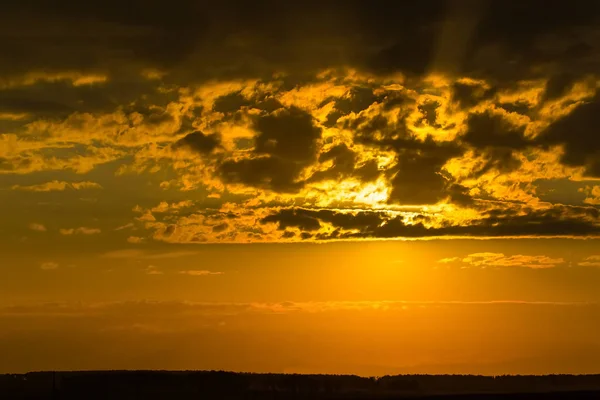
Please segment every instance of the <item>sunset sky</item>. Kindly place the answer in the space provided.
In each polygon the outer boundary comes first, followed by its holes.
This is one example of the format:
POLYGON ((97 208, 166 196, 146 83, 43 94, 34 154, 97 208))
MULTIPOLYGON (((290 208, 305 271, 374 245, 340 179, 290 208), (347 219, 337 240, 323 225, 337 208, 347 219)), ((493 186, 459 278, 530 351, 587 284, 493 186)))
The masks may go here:
POLYGON ((404 373, 600 373, 600 2, 586 0, 326 1, 65 1, 19 0, 0 5, 0 373, 56 369, 223 369, 236 371, 383 374, 404 373))

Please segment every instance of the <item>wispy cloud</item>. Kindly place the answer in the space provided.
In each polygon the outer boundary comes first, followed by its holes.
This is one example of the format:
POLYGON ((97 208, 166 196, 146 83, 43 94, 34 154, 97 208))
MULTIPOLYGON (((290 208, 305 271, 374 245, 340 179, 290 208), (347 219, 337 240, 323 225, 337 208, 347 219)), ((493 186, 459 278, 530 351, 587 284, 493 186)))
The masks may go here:
POLYGON ((225 273, 223 272, 214 271, 202 270, 187 270, 183 271, 179 271, 179 274, 182 274, 194 276, 201 276, 218 275, 222 275, 225 273))
POLYGON ((444 258, 437 261, 440 263, 461 263, 483 268, 488 267, 519 267, 537 269, 553 268, 560 264, 566 263, 563 258, 553 258, 543 255, 537 255, 533 256, 527 255, 517 255, 507 256, 502 253, 484 252, 470 254, 463 258, 458 257, 444 258))
POLYGON ((428 302, 412 301, 340 301, 306 302, 283 301, 279 302, 201 302, 179 301, 141 301, 128 301, 97 303, 90 303, 80 302, 74 303, 64 302, 21 305, 0 307, 0 317, 19 315, 24 316, 55 316, 74 317, 100 315, 115 313, 120 314, 125 310, 139 316, 150 316, 155 317, 159 313, 170 315, 182 314, 187 315, 227 315, 243 313, 280 313, 303 312, 311 313, 341 311, 375 311, 379 312, 402 311, 410 309, 423 310, 429 308, 450 307, 493 307, 497 306, 532 307, 600 307, 599 303, 589 302, 533 301, 515 300, 467 301, 432 301, 428 302))
POLYGON ((41 264, 40 267, 43 270, 53 270, 58 268, 59 266, 59 264, 55 262, 45 262, 41 264))
POLYGON ((75 235, 73 234, 90 235, 99 234, 101 233, 101 229, 95 228, 83 227, 80 227, 76 228, 60 229, 59 232, 63 235, 75 235))
POLYGON ((54 180, 52 181, 35 185, 24 186, 18 185, 14 185, 10 188, 14 190, 37 192, 43 192, 60 191, 64 191, 68 189, 76 190, 89 189, 102 189, 101 185, 95 182, 88 181, 74 182, 70 182, 54 180))
POLYGON ((38 223, 31 223, 29 226, 30 229, 34 231, 41 232, 45 232, 47 231, 47 227, 46 229, 45 225, 38 223))
POLYGON ((164 274, 163 271, 159 270, 158 267, 157 267, 153 265, 148 265, 146 268, 146 274, 151 275, 162 275, 164 274))
POLYGON ((600 267, 600 255, 593 255, 586 258, 581 262, 578 263, 579 266, 590 267, 600 267))
POLYGON ((118 231, 133 228, 135 225, 132 223, 127 223, 127 224, 120 226, 116 228, 113 229, 116 231, 118 231))
POLYGON ((160 252, 153 252, 137 249, 123 249, 106 252, 101 255, 104 258, 114 258, 125 259, 129 258, 146 259, 162 259, 175 258, 195 255, 199 253, 195 251, 182 251, 160 252))

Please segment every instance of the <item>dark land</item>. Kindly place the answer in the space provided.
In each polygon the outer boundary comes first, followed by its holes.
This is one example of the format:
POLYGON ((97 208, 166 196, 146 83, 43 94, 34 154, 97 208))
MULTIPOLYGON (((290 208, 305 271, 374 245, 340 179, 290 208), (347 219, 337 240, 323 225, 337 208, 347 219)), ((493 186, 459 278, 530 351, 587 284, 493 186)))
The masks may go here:
POLYGON ((502 399, 600 399, 600 375, 491 376, 459 375, 406 375, 375 377, 370 378, 348 375, 257 374, 212 371, 87 371, 83 372, 36 372, 0 375, 0 399, 172 399, 211 399, 243 400, 308 399, 423 399, 457 400, 502 399))

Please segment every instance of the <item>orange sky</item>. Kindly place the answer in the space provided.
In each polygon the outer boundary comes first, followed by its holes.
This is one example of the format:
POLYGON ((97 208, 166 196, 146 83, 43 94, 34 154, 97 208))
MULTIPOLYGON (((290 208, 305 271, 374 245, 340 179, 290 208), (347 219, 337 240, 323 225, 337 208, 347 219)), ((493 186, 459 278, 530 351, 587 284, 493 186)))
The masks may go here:
POLYGON ((350 1, 342 8, 332 4, 259 2, 250 4, 181 1, 169 8, 158 3, 133 1, 130 13, 114 2, 69 2, 53 9, 33 0, 0 8, 0 42, 6 50, 0 62, 0 350, 0 372, 52 369, 139 368, 352 373, 596 373, 600 359, 599 321, 600 245, 600 76, 600 5, 584 3, 428 1, 404 5, 350 1))

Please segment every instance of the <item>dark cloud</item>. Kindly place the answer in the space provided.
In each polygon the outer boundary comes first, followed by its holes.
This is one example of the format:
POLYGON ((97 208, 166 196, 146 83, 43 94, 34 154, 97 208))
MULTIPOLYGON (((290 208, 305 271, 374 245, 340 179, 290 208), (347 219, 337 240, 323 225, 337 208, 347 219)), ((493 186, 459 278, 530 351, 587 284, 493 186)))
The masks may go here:
POLYGON ((37 99, 30 97, 24 97, 18 96, 12 97, 11 94, 0 91, 0 111, 8 113, 32 113, 39 117, 65 117, 72 113, 73 109, 66 105, 55 101, 37 99))
POLYGON ((459 104, 460 107, 464 109, 474 107, 482 101, 489 99, 495 94, 495 90, 490 88, 486 88, 477 83, 465 83, 455 82, 452 87, 452 99, 459 104))
POLYGON ((501 173, 505 173, 513 171, 520 167, 521 163, 514 154, 516 150, 521 150, 533 143, 525 138, 525 127, 515 125, 509 121, 500 114, 496 114, 488 111, 483 113, 475 114, 470 115, 467 122, 467 130, 462 139, 467 145, 473 147, 477 156, 482 156, 485 161, 483 165, 471 172, 473 176, 480 176, 491 170, 495 170, 501 173))
POLYGON ((398 154, 396 166, 387 173, 392 175, 390 181, 392 189, 390 194, 389 201, 404 204, 434 204, 448 196, 447 188, 451 183, 442 172, 442 168, 448 160, 461 154, 462 150, 454 144, 437 144, 430 138, 424 141, 412 140, 396 140, 393 147, 398 154))
POLYGON ((540 136, 539 143, 549 145, 555 145, 560 144, 564 145, 565 152, 560 161, 568 166, 585 167, 587 176, 600 177, 600 135, 598 131, 600 124, 600 95, 596 97, 579 106, 571 113, 550 125, 540 136))
POLYGON ((219 167, 219 172, 224 181, 230 183, 237 183, 272 190, 278 192, 296 192, 303 186, 303 182, 298 182, 297 180, 302 168, 300 164, 275 157, 267 156, 248 158, 237 160, 225 160, 219 167))
POLYGON ((319 156, 318 161, 324 163, 330 161, 334 164, 327 170, 315 172, 307 182, 314 182, 324 180, 337 180, 349 177, 355 177, 365 182, 375 180, 380 174, 377 164, 375 160, 370 160, 359 166, 357 164, 358 155, 345 144, 340 144, 333 147, 319 156))
POLYGON ((495 147, 514 149, 521 149, 526 147, 529 143, 524 135, 525 130, 525 126, 517 126, 513 124, 501 115, 487 111, 489 112, 474 114, 470 115, 467 122, 467 131, 462 138, 464 142, 478 149, 492 148, 495 147))
POLYGON ((542 100, 543 102, 556 99, 562 96, 572 87, 576 80, 576 75, 568 72, 562 72, 558 74, 551 77, 546 84, 546 85, 542 100))
POLYGON ((581 28, 597 23, 598 4, 587 1, 560 2, 538 0, 523 2, 517 0, 493 1, 476 12, 454 1, 432 0, 411 3, 386 1, 374 3, 356 0, 346 1, 343 8, 334 3, 311 1, 299 3, 265 0, 249 3, 234 1, 175 1, 166 8, 163 2, 134 0, 124 9, 118 1, 64 1, 57 5, 41 0, 24 0, 4 5, 1 20, 0 41, 5 54, 0 69, 10 74, 33 69, 60 70, 68 69, 121 72, 153 67, 170 70, 172 79, 192 80, 221 77, 268 76, 275 71, 299 73, 325 68, 352 66, 383 74, 399 71, 410 74, 421 74, 430 70, 439 56, 445 21, 449 18, 479 21, 471 31, 466 31, 459 40, 466 52, 451 65, 444 64, 449 70, 503 76, 531 73, 536 65, 547 64, 548 59, 561 61, 577 60, 579 66, 586 59, 588 71, 594 64, 589 62, 590 44, 575 36, 570 44, 546 48, 538 41, 550 33, 565 37, 581 28))
POLYGON ((321 222, 329 223, 338 228, 349 230, 357 230, 361 232, 369 232, 375 229, 385 221, 384 215, 376 212, 343 213, 330 210, 313 210, 297 208, 291 209, 282 209, 260 220, 262 224, 271 223, 278 223, 278 230, 284 230, 289 227, 296 227, 305 231, 315 231, 321 228, 321 222))
POLYGON ((470 206, 474 203, 474 199, 472 197, 468 192, 468 188, 464 186, 457 184, 452 184, 447 187, 447 191, 449 196, 449 201, 464 207, 470 206))
POLYGON ((254 107, 260 110, 264 111, 268 113, 271 113, 279 109, 284 107, 278 100, 272 97, 268 97, 258 102, 254 105, 254 107))
POLYGON ((246 98, 238 91, 219 97, 214 101, 213 110, 218 112, 227 113, 231 113, 239 110, 243 107, 248 106, 252 103, 246 98))
POLYGON ((212 231, 216 233, 220 233, 226 230, 229 226, 226 222, 220 224, 212 226, 212 231))
POLYGON ((261 117, 255 122, 254 127, 258 133, 255 139, 255 152, 259 154, 266 154, 277 157, 296 162, 305 163, 314 160, 316 156, 317 142, 321 135, 321 128, 315 126, 312 116, 308 113, 296 107, 278 110, 273 113, 261 117))
POLYGON ((441 125, 437 123, 437 110, 440 106, 440 103, 433 101, 429 101, 417 107, 423 116, 419 123, 428 125, 435 128, 441 128, 441 125))
POLYGON ((523 101, 519 101, 515 102, 511 102, 501 103, 497 105, 501 108, 511 113, 515 113, 525 115, 530 115, 532 106, 528 103, 523 101))
POLYGON ((332 100, 335 100, 334 108, 327 116, 325 124, 326 127, 334 126, 340 117, 353 113, 358 113, 366 109, 376 102, 382 99, 374 94, 372 89, 367 87, 353 87, 348 94, 341 98, 333 99, 330 98, 325 101, 323 105, 332 100))
POLYGON ((261 223, 278 223, 281 231, 288 227, 297 227, 312 233, 320 228, 321 223, 329 223, 336 229, 333 234, 320 233, 318 237, 323 240, 342 238, 395 238, 404 237, 413 238, 445 236, 499 237, 506 236, 583 236, 600 234, 599 209, 581 207, 577 208, 560 206, 545 210, 530 210, 523 216, 523 210, 491 210, 483 214, 481 219, 471 221, 469 225, 449 225, 438 227, 428 227, 421 222, 407 223, 403 216, 393 216, 387 213, 373 211, 343 212, 327 210, 293 209, 282 209, 262 219, 261 223))
POLYGON ((203 154, 208 154, 215 150, 220 144, 220 136, 217 134, 212 134, 206 135, 200 131, 195 131, 190 133, 175 143, 174 146, 175 148, 179 148, 183 147, 188 148, 193 151, 203 154))
POLYGON ((312 216, 310 211, 301 209, 284 209, 275 214, 270 215, 262 219, 260 223, 277 223, 280 230, 285 230, 289 227, 297 227, 304 231, 313 231, 318 230, 321 226, 319 220, 313 216, 312 216))
POLYGON ((224 180, 231 183, 240 183, 281 192, 296 192, 305 184, 298 179, 301 171, 316 160, 317 142, 321 135, 321 128, 317 127, 310 114, 296 107, 278 109, 272 113, 257 117, 253 126, 257 133, 254 140, 253 156, 236 160, 226 160, 219 167, 219 171, 224 180))
POLYGON ((522 164, 520 160, 515 157, 512 149, 504 147, 497 148, 488 148, 483 154, 486 159, 485 164, 479 168, 475 169, 471 172, 472 176, 478 177, 492 170, 502 173, 506 173, 511 172, 519 168, 522 164))

